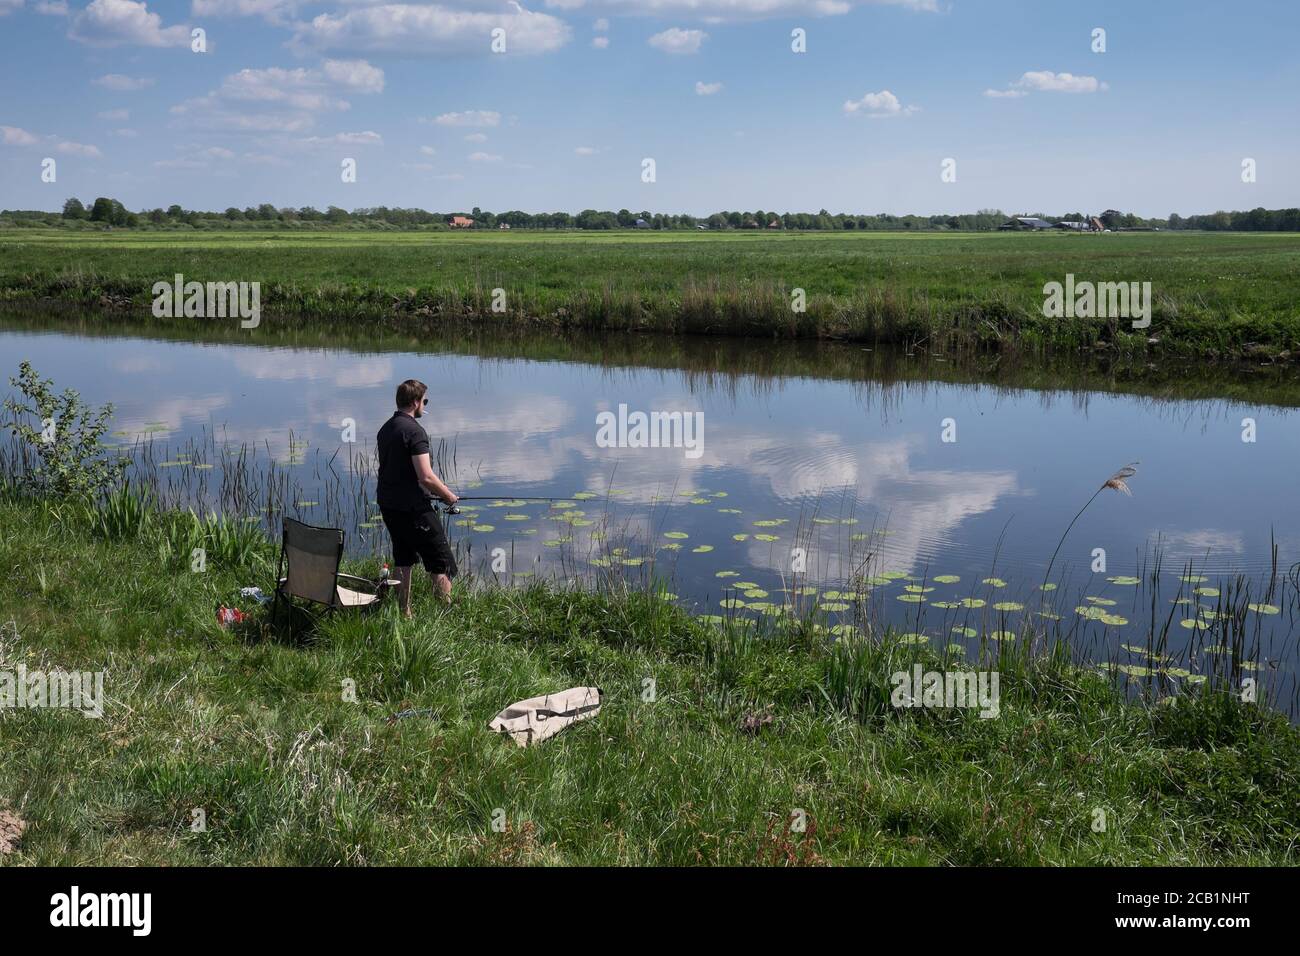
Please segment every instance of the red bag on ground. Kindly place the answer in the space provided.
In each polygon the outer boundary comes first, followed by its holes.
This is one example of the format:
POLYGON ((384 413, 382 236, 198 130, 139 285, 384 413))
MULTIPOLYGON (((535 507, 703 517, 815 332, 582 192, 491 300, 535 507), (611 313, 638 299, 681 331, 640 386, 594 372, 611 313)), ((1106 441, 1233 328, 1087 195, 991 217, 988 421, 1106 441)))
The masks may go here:
POLYGON ((246 616, 240 609, 221 605, 217 610, 217 621, 220 626, 225 627, 233 623, 237 624, 243 622, 246 616))

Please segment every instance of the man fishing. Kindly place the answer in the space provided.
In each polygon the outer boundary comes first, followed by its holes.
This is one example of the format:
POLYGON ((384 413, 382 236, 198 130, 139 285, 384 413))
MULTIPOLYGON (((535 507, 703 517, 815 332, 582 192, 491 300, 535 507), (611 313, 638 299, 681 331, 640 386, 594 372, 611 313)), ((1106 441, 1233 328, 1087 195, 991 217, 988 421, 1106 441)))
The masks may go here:
POLYGON ((397 595, 405 616, 411 618, 410 599, 413 567, 418 556, 429 573, 434 590, 445 604, 450 602, 451 580, 457 573, 456 561, 433 502, 435 497, 453 506, 459 499, 434 472, 431 465, 429 436, 418 422, 428 404, 426 384, 411 379, 399 384, 396 393, 396 411, 377 433, 378 475, 376 499, 393 545, 394 573, 398 581, 397 595))

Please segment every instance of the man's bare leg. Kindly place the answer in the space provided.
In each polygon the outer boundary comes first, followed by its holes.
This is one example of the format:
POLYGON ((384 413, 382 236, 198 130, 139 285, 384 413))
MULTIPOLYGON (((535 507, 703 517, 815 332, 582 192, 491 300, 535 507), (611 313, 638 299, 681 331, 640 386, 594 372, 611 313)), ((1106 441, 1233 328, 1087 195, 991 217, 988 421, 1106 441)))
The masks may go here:
POLYGON ((411 596, 412 566, 406 567, 397 567, 393 569, 395 579, 399 582, 396 589, 397 601, 406 618, 412 617, 411 606, 411 596))
POLYGON ((449 576, 445 574, 431 574, 431 582, 435 593, 444 604, 450 604, 451 598, 451 580, 449 576))

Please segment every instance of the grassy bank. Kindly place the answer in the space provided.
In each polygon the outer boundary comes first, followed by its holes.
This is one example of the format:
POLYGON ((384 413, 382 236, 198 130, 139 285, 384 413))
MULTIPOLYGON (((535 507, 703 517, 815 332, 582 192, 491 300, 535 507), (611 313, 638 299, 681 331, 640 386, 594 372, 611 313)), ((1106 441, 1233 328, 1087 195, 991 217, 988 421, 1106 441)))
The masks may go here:
POLYGON ((252 583, 270 589, 272 546, 213 524, 201 529, 179 517, 90 519, 69 507, 44 507, 10 495, 1 497, 0 668, 105 670, 108 704, 102 721, 51 710, 0 711, 0 805, 27 822, 22 844, 3 863, 56 864, 121 863, 1000 864, 1295 864, 1300 784, 1300 735, 1279 714, 1196 688, 1164 705, 1129 702, 1095 671, 1006 648, 987 651, 1001 676, 1000 715, 984 721, 969 711, 893 709, 888 676, 917 660, 933 668, 964 666, 888 635, 831 644, 806 621, 759 633, 715 628, 644 592, 460 587, 451 609, 435 607, 422 581, 412 623, 381 613, 326 622, 308 641, 292 644, 254 622, 227 631, 217 626, 212 609, 252 583), (522 750, 485 729, 489 718, 512 700, 582 683, 599 685, 607 695, 601 714, 534 749, 522 750), (196 532, 210 549, 208 570, 191 574, 185 556, 196 532), (190 832, 193 809, 206 811, 207 831, 190 832), (807 814, 804 833, 787 826, 795 807, 807 814), (410 708, 433 711, 388 723, 389 715, 410 708), (742 725, 757 714, 773 718, 750 733, 742 725), (490 827, 498 807, 510 825, 504 833, 490 827), (356 703, 343 701, 340 687, 354 680, 356 703), (1106 810, 1106 830, 1094 833, 1095 809, 1106 810), (655 701, 643 700, 647 677, 655 681, 655 701))
POLYGON ((49 301, 146 316, 153 283, 181 273, 190 281, 261 281, 263 313, 278 324, 357 323, 384 329, 432 328, 466 320, 525 327, 825 339, 919 347, 934 353, 1085 351, 1151 358, 1163 356, 1287 361, 1300 355, 1300 277, 1295 270, 1300 238, 1295 234, 925 235, 754 233, 700 234, 322 234, 243 232, 195 235, 147 233, 70 234, 54 230, 9 230, 0 235, 0 299, 49 301), (1151 327, 1135 331, 1127 319, 1045 319, 1043 285, 1068 275, 1095 282, 1152 282, 1151 327), (791 310, 794 289, 806 290, 806 312, 791 310), (492 312, 493 289, 505 289, 505 312, 492 312))

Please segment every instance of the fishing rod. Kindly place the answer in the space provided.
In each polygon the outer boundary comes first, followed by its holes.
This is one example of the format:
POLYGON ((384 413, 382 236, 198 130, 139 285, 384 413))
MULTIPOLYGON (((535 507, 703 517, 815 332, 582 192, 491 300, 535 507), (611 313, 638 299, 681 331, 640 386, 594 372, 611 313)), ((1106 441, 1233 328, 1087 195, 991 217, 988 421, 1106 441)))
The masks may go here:
MULTIPOLYGON (((511 496, 458 496, 457 501, 476 501, 480 500, 505 501, 541 501, 550 502, 583 500, 573 497, 511 496)), ((450 515, 461 514, 460 508, 455 505, 448 505, 443 507, 443 512, 450 515)))

